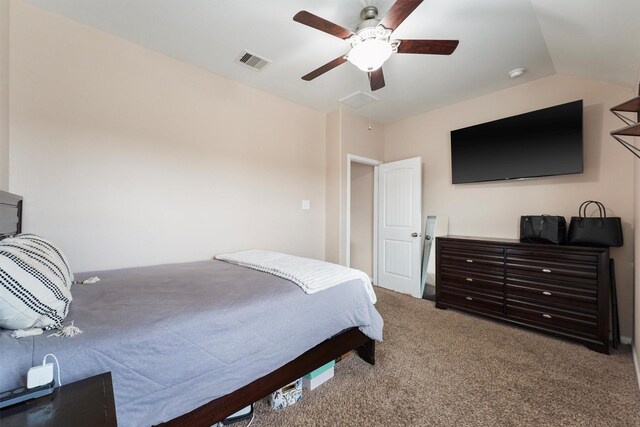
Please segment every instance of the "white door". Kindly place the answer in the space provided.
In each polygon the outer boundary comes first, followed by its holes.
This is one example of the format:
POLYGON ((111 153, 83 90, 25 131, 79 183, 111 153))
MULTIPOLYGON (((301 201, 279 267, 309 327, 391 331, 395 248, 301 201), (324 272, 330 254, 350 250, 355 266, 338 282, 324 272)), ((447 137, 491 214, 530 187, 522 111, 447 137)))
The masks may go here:
POLYGON ((378 285, 399 292, 406 293, 418 298, 422 298, 421 273, 421 251, 422 247, 421 230, 421 185, 422 181, 421 172, 421 157, 379 165, 378 230, 378 285))

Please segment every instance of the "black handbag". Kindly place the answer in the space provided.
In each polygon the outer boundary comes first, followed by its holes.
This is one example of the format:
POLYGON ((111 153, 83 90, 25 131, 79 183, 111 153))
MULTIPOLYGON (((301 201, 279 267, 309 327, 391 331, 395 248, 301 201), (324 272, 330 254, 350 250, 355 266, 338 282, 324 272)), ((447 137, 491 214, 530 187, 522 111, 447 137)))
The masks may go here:
POLYGON ((607 217, 605 208, 603 204, 597 201, 593 201, 589 200, 582 203, 579 208, 579 217, 571 217, 568 240, 569 244, 590 246, 619 247, 623 246, 623 235, 620 217, 607 217), (586 217, 587 207, 591 204, 597 204, 599 211, 600 217, 586 217))
POLYGON ((548 243, 561 244, 566 242, 566 222, 565 218, 561 216, 539 215, 530 215, 526 216, 521 216, 520 223, 520 241, 534 243, 548 243))

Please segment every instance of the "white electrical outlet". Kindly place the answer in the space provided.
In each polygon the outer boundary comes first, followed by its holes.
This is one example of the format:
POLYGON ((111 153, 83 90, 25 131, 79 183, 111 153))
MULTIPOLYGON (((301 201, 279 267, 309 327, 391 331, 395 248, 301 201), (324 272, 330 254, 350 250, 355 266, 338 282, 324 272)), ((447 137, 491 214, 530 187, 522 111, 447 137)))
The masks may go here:
POLYGON ((27 376, 27 388, 29 389, 37 387, 43 385, 51 383, 53 380, 53 363, 47 363, 47 364, 35 366, 29 369, 27 376))
POLYGON ((305 210, 310 210, 310 200, 302 200, 302 209, 305 210))

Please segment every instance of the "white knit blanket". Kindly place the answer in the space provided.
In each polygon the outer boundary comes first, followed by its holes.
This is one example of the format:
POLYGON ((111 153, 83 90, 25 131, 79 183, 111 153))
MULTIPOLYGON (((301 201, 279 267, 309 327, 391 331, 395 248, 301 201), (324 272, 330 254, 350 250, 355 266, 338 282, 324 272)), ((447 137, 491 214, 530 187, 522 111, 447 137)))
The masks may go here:
POLYGON ((364 287, 372 303, 376 304, 376 296, 372 286, 371 281, 367 274, 362 271, 327 262, 284 254, 276 252, 260 250, 249 250, 235 253, 216 255, 215 259, 243 266, 274 275, 291 281, 301 287, 305 293, 312 294, 350 280, 359 279, 364 287))

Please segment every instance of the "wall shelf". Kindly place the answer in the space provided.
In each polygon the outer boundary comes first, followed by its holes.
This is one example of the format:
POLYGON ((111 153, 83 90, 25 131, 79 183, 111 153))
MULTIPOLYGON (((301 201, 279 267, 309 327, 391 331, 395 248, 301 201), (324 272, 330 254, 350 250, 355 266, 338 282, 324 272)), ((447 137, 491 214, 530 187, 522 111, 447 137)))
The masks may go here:
POLYGON ((624 127, 611 132, 610 135, 620 143, 637 157, 640 158, 640 149, 631 143, 620 138, 624 136, 631 137, 640 137, 640 86, 639 89, 639 96, 636 97, 622 103, 610 109, 611 112, 624 122, 627 126, 624 127), (622 114, 623 113, 637 113, 636 121, 622 114))
POLYGON ((640 123, 636 123, 617 130, 610 133, 613 135, 624 136, 640 136, 640 123))
POLYGON ((622 112, 636 112, 636 113, 640 112, 640 95, 634 98, 616 106, 610 109, 613 112, 617 111, 622 112))

